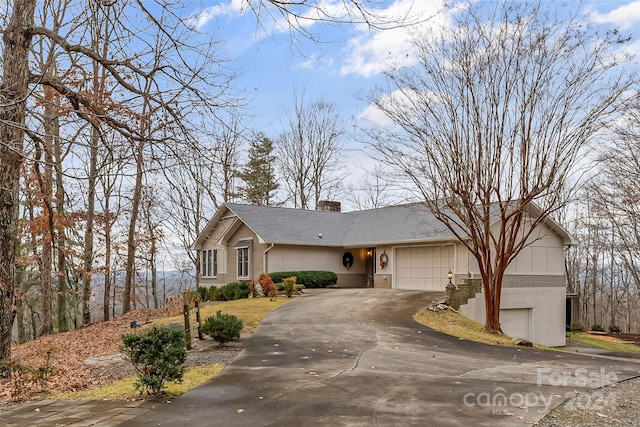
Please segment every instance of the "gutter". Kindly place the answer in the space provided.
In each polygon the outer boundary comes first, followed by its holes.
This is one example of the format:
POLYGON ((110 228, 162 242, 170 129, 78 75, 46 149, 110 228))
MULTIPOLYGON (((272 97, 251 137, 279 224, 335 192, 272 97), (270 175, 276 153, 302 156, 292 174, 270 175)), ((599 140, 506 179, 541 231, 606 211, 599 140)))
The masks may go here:
POLYGON ((268 261, 267 263, 268 257, 268 252, 276 245, 273 243, 271 243, 269 247, 268 247, 264 250, 263 259, 263 267, 264 273, 268 273, 268 261))

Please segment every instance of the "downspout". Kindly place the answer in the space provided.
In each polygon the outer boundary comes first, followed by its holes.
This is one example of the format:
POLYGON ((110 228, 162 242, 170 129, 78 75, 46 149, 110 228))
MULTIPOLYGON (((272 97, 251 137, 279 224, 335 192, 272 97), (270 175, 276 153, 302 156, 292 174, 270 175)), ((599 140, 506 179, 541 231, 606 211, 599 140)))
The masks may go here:
POLYGON ((268 264, 268 252, 276 245, 272 243, 271 242, 270 246, 265 249, 263 256, 263 267, 264 273, 269 273, 268 264))

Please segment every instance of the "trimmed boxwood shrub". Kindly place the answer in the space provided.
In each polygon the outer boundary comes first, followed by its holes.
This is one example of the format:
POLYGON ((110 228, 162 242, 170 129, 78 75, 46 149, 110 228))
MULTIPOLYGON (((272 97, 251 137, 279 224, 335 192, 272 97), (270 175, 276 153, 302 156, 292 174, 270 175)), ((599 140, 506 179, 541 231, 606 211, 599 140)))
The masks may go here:
POLYGON ((151 328, 137 333, 123 334, 121 350, 125 359, 133 364, 138 373, 138 379, 135 384, 136 389, 155 395, 162 393, 167 381, 181 382, 185 371, 186 351, 186 338, 184 329, 173 329, 166 327, 151 326, 151 328))
MULTIPOLYGON (((276 286, 278 291, 281 292, 285 292, 285 287, 283 283, 278 283, 274 285, 276 286)), ((303 291, 305 288, 305 286, 298 283, 296 283, 295 287, 295 291, 303 291)))
POLYGON ((207 301, 223 301, 225 300, 220 287, 212 286, 208 288, 207 293, 207 301))
MULTIPOLYGON (((229 301, 244 298, 248 298, 251 292, 248 282, 232 282, 221 287, 212 286, 206 290, 206 297, 202 299, 205 301, 229 301)), ((200 293, 200 287, 197 292, 200 293)))
POLYGON ((201 286, 197 288, 197 293, 200 298, 201 301, 205 301, 209 300, 208 297, 208 288, 201 286))
POLYGON ((288 278, 283 279, 283 284, 284 290, 288 298, 291 298, 296 290, 296 278, 297 277, 293 276, 288 278))
POLYGON ((240 333, 243 327, 242 321, 235 316, 228 314, 222 314, 220 310, 218 310, 215 317, 208 317, 203 324, 201 328, 202 332, 208 335, 216 341, 219 345, 221 347, 225 346, 227 342, 240 338, 240 333))
POLYGON ((296 276, 296 284, 301 284, 308 288, 323 288, 337 283, 337 276, 334 272, 324 271, 291 271, 287 272, 276 272, 270 273, 274 283, 282 283, 285 278, 296 276))
POLYGON ((251 292, 249 286, 248 282, 232 282, 225 285, 220 288, 223 296, 228 301, 235 300, 243 298, 248 298, 251 292))

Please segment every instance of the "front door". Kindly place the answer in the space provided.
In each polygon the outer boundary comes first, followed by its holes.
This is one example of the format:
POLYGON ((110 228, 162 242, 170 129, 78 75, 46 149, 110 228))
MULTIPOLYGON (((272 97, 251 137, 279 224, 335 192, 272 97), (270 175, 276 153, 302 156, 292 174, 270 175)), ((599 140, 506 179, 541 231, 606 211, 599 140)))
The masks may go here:
POLYGON ((368 248, 367 251, 366 265, 367 279, 367 287, 374 287, 374 281, 376 265, 375 261, 376 259, 376 248, 368 248))

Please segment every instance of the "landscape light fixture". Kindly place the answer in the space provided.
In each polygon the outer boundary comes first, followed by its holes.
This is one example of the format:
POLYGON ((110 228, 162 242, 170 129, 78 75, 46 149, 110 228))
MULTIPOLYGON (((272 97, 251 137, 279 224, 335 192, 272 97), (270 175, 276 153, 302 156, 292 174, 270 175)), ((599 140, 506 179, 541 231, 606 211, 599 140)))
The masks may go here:
POLYGON ((450 269, 447 275, 448 279, 449 279, 449 283, 448 283, 451 287, 452 285, 452 279, 454 275, 453 274, 451 270, 450 269))

